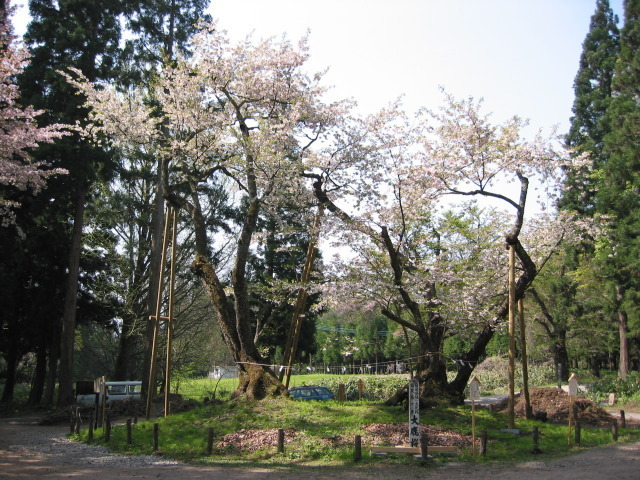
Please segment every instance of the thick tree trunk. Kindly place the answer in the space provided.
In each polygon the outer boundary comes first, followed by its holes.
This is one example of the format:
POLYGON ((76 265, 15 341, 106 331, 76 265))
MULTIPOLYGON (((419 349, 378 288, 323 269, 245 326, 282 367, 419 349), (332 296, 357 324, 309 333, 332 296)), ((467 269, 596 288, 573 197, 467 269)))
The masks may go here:
POLYGON ((8 350, 5 355, 6 366, 7 370, 6 374, 4 390, 0 399, 0 403, 12 403, 16 381, 16 371, 18 360, 18 342, 11 342, 8 347, 8 350))
POLYGON ((57 407, 62 408, 74 403, 73 393, 73 361, 75 333, 80 254, 82 245, 82 235, 84 223, 84 217, 87 186, 84 181, 80 180, 76 200, 76 205, 68 267, 68 273, 64 305, 61 340, 59 385, 57 407))
POLYGON ((629 360, 629 340, 627 336, 628 330, 628 320, 626 311, 619 310, 618 313, 619 339, 619 354, 618 377, 623 379, 627 377, 629 370, 630 361, 629 360))
POLYGON ((29 396, 27 402, 30 405, 39 405, 42 400, 46 378, 47 366, 46 344, 43 338, 41 345, 38 346, 36 353, 36 363, 35 370, 31 385, 29 396))

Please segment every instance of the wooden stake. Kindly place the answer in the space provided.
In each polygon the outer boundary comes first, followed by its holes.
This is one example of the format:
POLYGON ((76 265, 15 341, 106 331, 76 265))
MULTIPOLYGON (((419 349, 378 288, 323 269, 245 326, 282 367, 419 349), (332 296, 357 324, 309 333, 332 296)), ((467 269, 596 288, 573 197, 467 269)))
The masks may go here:
POLYGON ((207 452, 208 455, 211 455, 213 451, 214 431, 213 427, 209 427, 208 430, 207 452))
POLYGON ((133 419, 129 418, 126 421, 126 441, 128 445, 132 445, 132 420, 133 419))
POLYGON ((280 428, 279 430, 278 428, 277 448, 277 452, 280 453, 284 453, 284 448, 285 434, 284 429, 280 428))
POLYGON ((154 423, 153 428, 153 450, 154 452, 158 450, 159 446, 159 425, 158 423, 154 423))
POLYGON ((361 437, 360 435, 356 435, 354 441, 354 460, 355 462, 359 462, 362 458, 362 452, 361 437))

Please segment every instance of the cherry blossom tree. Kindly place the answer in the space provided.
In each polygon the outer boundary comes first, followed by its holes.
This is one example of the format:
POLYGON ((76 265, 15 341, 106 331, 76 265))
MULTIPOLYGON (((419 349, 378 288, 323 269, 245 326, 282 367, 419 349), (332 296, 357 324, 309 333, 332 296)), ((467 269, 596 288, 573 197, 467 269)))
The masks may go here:
POLYGON ((195 237, 195 250, 192 268, 208 295, 226 343, 241 372, 238 393, 251 398, 283 393, 285 389, 264 361, 256 347, 250 305, 247 263, 257 241, 257 224, 260 215, 267 212, 277 213, 279 205, 300 205, 302 218, 312 215, 312 196, 300 180, 313 144, 320 141, 347 106, 340 104, 325 105, 321 100, 325 90, 320 84, 321 74, 309 76, 301 70, 308 57, 305 39, 295 46, 285 39, 255 42, 250 38, 236 45, 230 45, 223 32, 209 25, 193 38, 193 57, 177 59, 176 66, 165 66, 157 83, 149 87, 152 91, 131 90, 123 94, 108 86, 96 86, 85 80, 77 70, 71 80, 87 98, 87 104, 92 108, 86 133, 108 139, 112 146, 128 153, 144 150, 162 159, 165 199, 188 214, 195 237), (224 193, 226 208, 234 211, 233 218, 213 226, 205 216, 213 190, 224 193), (144 101, 148 97, 156 99, 154 106, 144 101))
POLYGON ((20 204, 11 197, 11 189, 24 191, 29 190, 36 194, 44 187, 48 178, 53 175, 67 173, 62 169, 50 168, 45 161, 32 161, 29 152, 40 144, 51 142, 65 134, 63 125, 56 124, 39 127, 36 118, 43 112, 20 104, 19 100, 20 94, 16 81, 16 77, 28 62, 28 55, 25 49, 19 45, 16 37, 13 33, 8 13, 12 11, 7 1, 6 9, 0 17, 0 184, 9 188, 0 193, 0 221, 4 227, 13 223, 15 217, 12 210, 20 204))
MULTIPOLYGON (((454 401, 460 401, 470 375, 496 329, 508 315, 506 245, 513 245, 519 262, 516 295, 519 300, 560 242, 575 235, 573 223, 568 221, 568 211, 563 216, 542 214, 533 222, 525 222, 525 208, 530 197, 529 182, 534 178, 545 188, 541 196, 550 203, 559 183, 562 165, 568 165, 569 156, 556 139, 538 134, 531 140, 522 139, 523 121, 515 117, 501 124, 491 123, 488 115, 482 114, 481 103, 471 98, 460 101, 446 94, 443 107, 436 111, 422 111, 414 118, 403 112, 398 103, 354 127, 349 135, 336 139, 334 147, 336 153, 317 163, 314 175, 315 196, 341 221, 340 244, 352 246, 357 255, 342 266, 340 280, 326 297, 342 302, 375 303, 384 315, 418 335, 421 353, 418 365, 422 396, 448 396, 454 401), (447 382, 446 361, 442 354, 443 339, 454 334, 466 337, 471 348, 458 360, 458 374, 452 382, 447 382), (487 199, 491 204, 481 207, 474 203, 453 204, 452 197, 487 199)), ((389 402, 399 402, 404 394, 400 393, 389 402)))

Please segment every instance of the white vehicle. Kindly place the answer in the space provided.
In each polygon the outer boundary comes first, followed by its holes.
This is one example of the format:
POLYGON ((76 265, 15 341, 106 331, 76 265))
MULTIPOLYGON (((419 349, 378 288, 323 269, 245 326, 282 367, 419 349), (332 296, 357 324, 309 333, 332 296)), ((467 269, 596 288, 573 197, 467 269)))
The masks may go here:
POLYGON ((115 401, 130 400, 141 400, 142 381, 108 381, 103 384, 101 378, 93 382, 93 392, 87 392, 86 388, 81 388, 80 381, 76 387, 76 403, 80 405, 91 406, 97 403, 101 405, 104 396, 104 385, 106 387, 106 403, 109 404, 115 401))

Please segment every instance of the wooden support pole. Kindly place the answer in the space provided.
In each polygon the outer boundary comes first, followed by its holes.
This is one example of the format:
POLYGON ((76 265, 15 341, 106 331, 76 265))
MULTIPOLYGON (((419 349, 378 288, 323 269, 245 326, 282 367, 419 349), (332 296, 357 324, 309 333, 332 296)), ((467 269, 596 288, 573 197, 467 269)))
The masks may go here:
POLYGON ((574 442, 576 446, 580 446, 581 444, 581 424, 578 422, 576 422, 575 425, 575 440, 574 442))
POLYGON ((613 420, 612 424, 611 425, 612 435, 613 441, 618 441, 618 424, 617 420, 613 420))
POLYGON ((360 435, 356 435, 354 439, 354 461, 357 462, 361 461, 362 457, 362 448, 361 437, 360 435))
POLYGON ((508 330, 509 336, 509 358, 508 381, 509 385, 508 408, 508 429, 515 429, 515 323, 516 303, 515 292, 516 294, 515 283, 515 245, 509 243, 508 247, 509 251, 509 270, 508 275, 509 297, 508 301, 509 311, 508 310, 509 326, 508 330))
POLYGON ((620 410, 620 424, 621 428, 626 428, 626 417, 625 412, 624 410, 620 410))
POLYGON ((158 291, 157 295, 154 327, 149 372, 149 381, 147 390, 146 413, 146 419, 149 420, 151 415, 153 393, 155 393, 155 379, 157 350, 159 323, 158 319, 161 315, 163 288, 164 290, 164 274, 169 228, 170 208, 167 208, 165 216, 165 224, 163 240, 161 264, 158 274, 158 291))
POLYGON ((278 428, 277 447, 277 452, 280 453, 284 453, 284 449, 285 435, 284 429, 280 428, 279 430, 278 428))
POLYGON ((209 427, 208 430, 207 451, 207 455, 212 455, 213 451, 214 430, 213 427, 209 427))
MULTIPOLYGON (((294 362, 302 324, 307 297, 307 291, 305 287, 298 288, 298 296, 295 305, 283 358, 284 370, 280 372, 279 379, 284 382, 285 386, 289 386, 291 371, 294 362)), ((309 281, 316 253, 316 244, 323 208, 321 204, 317 211, 312 229, 311 236, 301 277, 301 284, 305 285, 309 281)))

